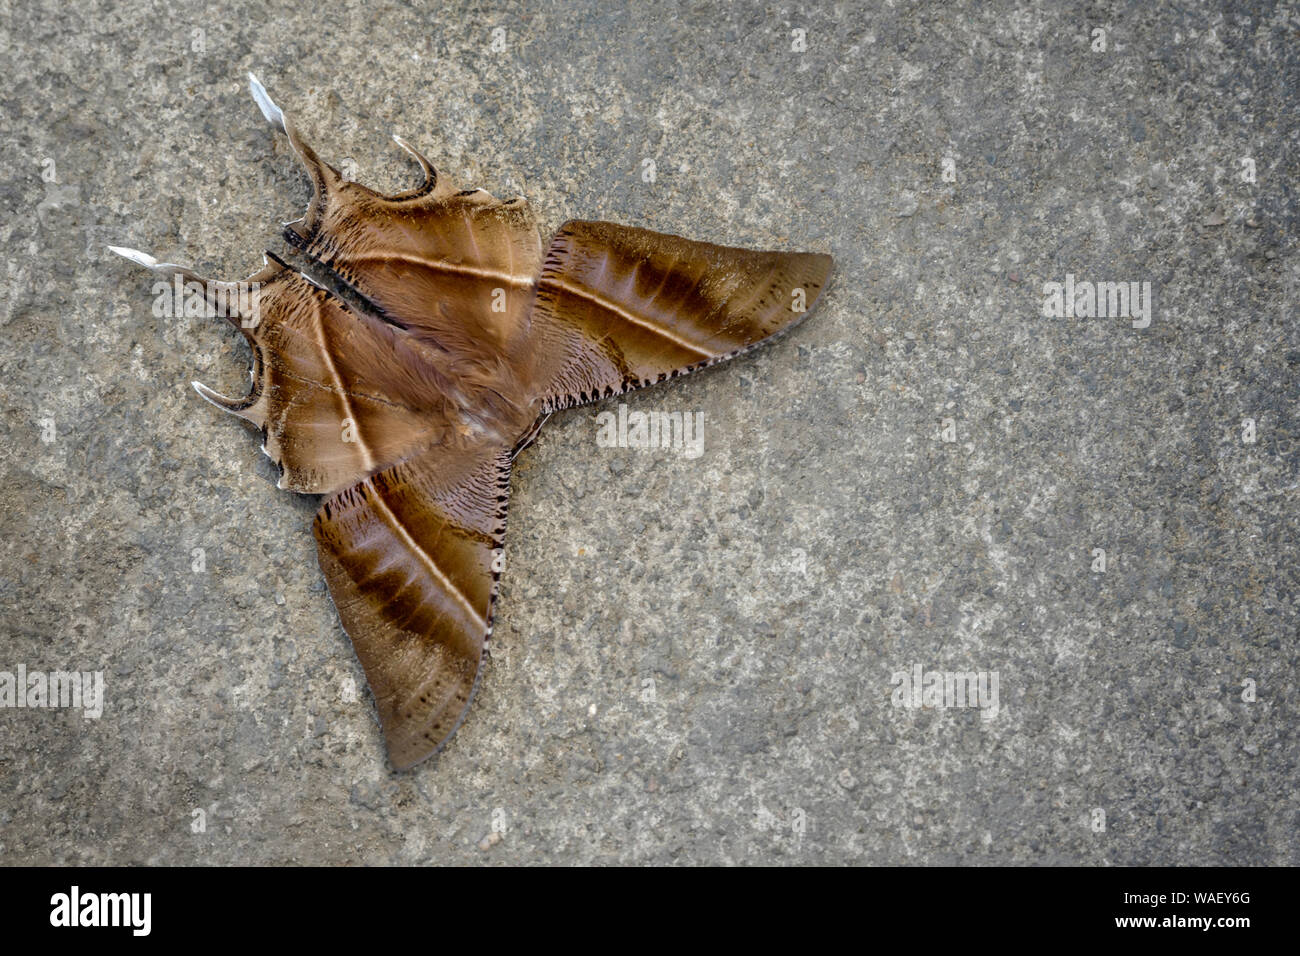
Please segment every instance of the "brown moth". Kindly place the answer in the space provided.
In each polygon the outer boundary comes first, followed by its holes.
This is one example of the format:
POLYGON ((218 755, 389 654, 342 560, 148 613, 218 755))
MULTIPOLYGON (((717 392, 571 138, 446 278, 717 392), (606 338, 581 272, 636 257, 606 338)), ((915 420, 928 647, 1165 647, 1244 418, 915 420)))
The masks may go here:
MULTIPOLYGON (((268 122, 285 134, 315 186, 306 217, 287 225, 284 237, 324 279, 318 283, 271 253, 266 267, 245 281, 259 292, 255 304, 225 310, 253 350, 252 392, 243 399, 226 398, 195 382, 200 396, 262 430, 264 452, 281 467, 280 488, 326 496, 313 523, 321 571, 372 689, 393 766, 405 770, 437 752, 464 721, 491 631, 502 557, 511 464, 551 413, 636 389, 728 360, 798 323, 827 283, 833 260, 824 254, 745 251, 605 222, 567 221, 544 249, 535 220, 524 198, 499 200, 482 189, 459 190, 400 138, 393 137, 423 168, 424 183, 408 192, 385 197, 346 179, 318 157, 251 74, 251 91, 268 122)), ((187 288, 196 281, 206 302, 232 302, 237 284, 204 281, 183 268, 129 249, 110 248, 187 288)))

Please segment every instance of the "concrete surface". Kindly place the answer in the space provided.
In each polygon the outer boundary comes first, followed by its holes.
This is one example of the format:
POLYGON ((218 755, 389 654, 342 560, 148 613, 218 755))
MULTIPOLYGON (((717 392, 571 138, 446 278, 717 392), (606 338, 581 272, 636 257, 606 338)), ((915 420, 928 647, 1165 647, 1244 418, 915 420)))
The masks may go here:
POLYGON ((0 303, 0 669, 103 671, 104 710, 0 708, 0 863, 1300 863, 1296 676, 1300 333, 1295 322, 1300 17, 1294 4, 658 4, 618 13, 602 2, 420 5, 348 0, 340 17, 249 3, 39 2, 2 5, 4 302, 0 303), (234 395, 246 387, 247 349, 223 323, 153 318, 149 276, 101 251, 106 242, 135 246, 224 278, 248 275, 309 198, 308 185, 245 91, 245 71, 255 70, 326 158, 389 190, 416 176, 388 135, 399 131, 460 182, 528 194, 550 229, 569 217, 604 218, 736 245, 833 251, 838 271, 820 310, 795 333, 759 354, 628 399, 633 410, 704 412, 704 455, 599 447, 595 407, 558 415, 517 469, 494 654, 469 719, 442 757, 405 776, 389 772, 363 677, 323 588, 309 528, 316 500, 280 492, 253 435, 191 392, 192 378, 234 395), (1153 319, 1044 317, 1044 283, 1083 280, 1152 283, 1153 319), (998 672, 999 709, 896 707, 893 674, 926 671, 998 672))

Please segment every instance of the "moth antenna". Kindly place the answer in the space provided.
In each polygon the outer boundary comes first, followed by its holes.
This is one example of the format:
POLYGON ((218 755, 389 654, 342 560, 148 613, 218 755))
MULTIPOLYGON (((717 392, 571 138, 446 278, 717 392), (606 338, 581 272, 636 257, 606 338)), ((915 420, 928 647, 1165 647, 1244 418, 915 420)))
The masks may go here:
POLYGON ((243 283, 209 279, 199 275, 189 268, 170 262, 160 263, 152 255, 133 249, 108 245, 109 250, 165 278, 180 276, 188 288, 190 282, 198 285, 207 304, 220 309, 218 313, 236 327, 251 341, 251 326, 244 324, 244 313, 239 311, 239 305, 250 304, 253 308, 248 317, 257 318, 258 302, 249 296, 249 283, 254 283, 268 275, 268 269, 256 274, 243 283))
POLYGON ((251 71, 248 75, 250 91, 265 119, 276 129, 285 134, 312 182, 315 194, 304 219, 306 229, 310 229, 315 222, 326 195, 339 183, 341 178, 338 172, 320 159, 314 150, 302 139, 293 123, 272 99, 259 79, 251 71))
MULTIPOLYGON (((232 294, 237 296, 243 293, 239 283, 225 282, 203 279, 187 268, 173 263, 159 263, 152 255, 133 249, 108 245, 109 250, 161 276, 170 277, 179 275, 187 283, 198 283, 203 290, 205 301, 210 304, 224 296, 226 311, 224 317, 244 334, 248 341, 253 345, 253 334, 249 327, 245 326, 239 313, 228 308, 232 294)), ((238 400, 221 395, 200 382, 194 381, 192 385, 200 396, 210 403, 263 429, 266 423, 265 403, 260 395, 238 400)), ((253 377, 257 381, 256 371, 261 360, 255 345, 253 377)), ((256 278, 267 275, 269 270, 263 270, 256 278)))
POLYGON ((286 132, 283 112, 274 102, 269 95, 265 87, 253 73, 249 71, 248 76, 251 94, 267 121, 281 131, 286 132))
POLYGON ((170 278, 174 275, 180 275, 183 279, 207 285, 226 285, 206 279, 198 275, 188 268, 175 263, 165 262, 160 263, 152 256, 143 252, 125 247, 120 247, 108 245, 109 250, 161 276, 170 278))
POLYGON ((397 134, 393 134, 392 138, 394 142, 411 156, 422 168, 424 175, 424 181, 420 186, 404 195, 409 198, 422 195, 435 190, 438 180, 438 175, 433 165, 426 157, 397 134))
POLYGON ((133 249, 108 245, 109 250, 167 279, 179 274, 186 283, 193 282, 200 284, 205 289, 205 296, 209 287, 222 287, 230 284, 218 282, 201 277, 188 268, 175 263, 158 262, 152 255, 133 249))
POLYGON ((160 263, 152 256, 144 252, 126 247, 107 245, 106 248, 112 252, 134 263, 157 273, 170 275, 176 272, 184 273, 183 267, 172 263, 160 263))

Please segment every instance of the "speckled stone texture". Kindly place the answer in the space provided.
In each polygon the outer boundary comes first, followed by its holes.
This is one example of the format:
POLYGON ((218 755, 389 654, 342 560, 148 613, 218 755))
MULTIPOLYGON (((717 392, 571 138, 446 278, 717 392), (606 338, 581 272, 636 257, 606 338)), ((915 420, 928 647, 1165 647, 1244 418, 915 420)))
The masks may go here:
POLYGON ((1300 333, 1295 316, 1300 17, 1294 4, 1137 3, 655 4, 620 13, 604 2, 438 6, 347 0, 337 16, 288 5, 36 2, 2 4, 3 124, 0 326, 0 669, 103 671, 104 710, 0 708, 0 863, 1300 863, 1296 676, 1300 333), (317 566, 310 525, 317 501, 281 491, 253 433, 195 396, 192 378, 232 395, 246 389, 248 350, 222 321, 154 318, 150 276, 102 250, 120 243, 230 279, 250 274, 309 198, 309 186, 245 89, 252 69, 325 157, 375 187, 396 191, 417 174, 388 136, 399 131, 460 183, 529 196, 548 230, 570 217, 602 218, 734 245, 833 252, 837 271, 818 311, 789 337, 726 366, 628 397, 631 411, 703 412, 704 454, 601 447, 595 406, 557 415, 518 463, 493 651, 468 720, 441 757, 401 776, 387 768, 372 703, 317 566), (1045 282, 1150 282, 1152 319, 1044 317, 1045 282), (895 673, 998 672, 999 709, 896 706, 895 673))

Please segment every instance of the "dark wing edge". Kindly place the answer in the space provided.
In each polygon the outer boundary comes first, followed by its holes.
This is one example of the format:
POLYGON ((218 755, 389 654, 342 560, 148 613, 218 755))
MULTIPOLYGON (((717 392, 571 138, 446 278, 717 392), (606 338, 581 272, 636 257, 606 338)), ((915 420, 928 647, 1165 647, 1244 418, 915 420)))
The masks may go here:
POLYGON ((320 565, 344 628, 352 642, 374 696, 392 766, 406 770, 440 751, 465 719, 479 679, 485 647, 490 636, 501 569, 512 456, 509 449, 468 450, 439 446, 369 477, 324 501, 313 525, 320 565))
POLYGON ((533 331, 555 358, 542 376, 542 407, 550 412, 623 393, 726 361, 794 327, 808 314, 828 282, 834 260, 827 254, 742 250, 607 222, 569 221, 554 235, 539 278, 534 300, 533 331))

